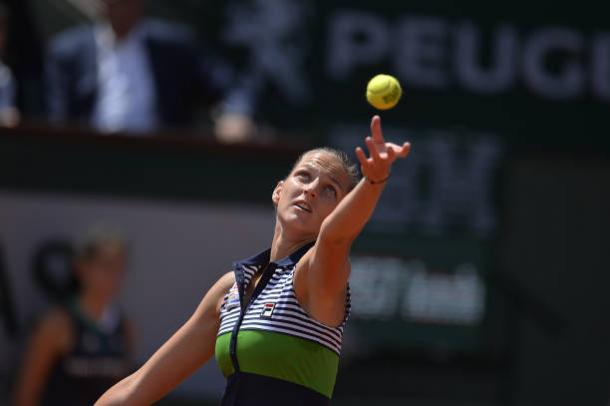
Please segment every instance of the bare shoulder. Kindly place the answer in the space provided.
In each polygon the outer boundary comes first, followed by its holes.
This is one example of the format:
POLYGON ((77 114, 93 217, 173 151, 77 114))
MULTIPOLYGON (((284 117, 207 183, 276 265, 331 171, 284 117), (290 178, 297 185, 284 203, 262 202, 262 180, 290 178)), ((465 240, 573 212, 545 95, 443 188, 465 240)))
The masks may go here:
POLYGON ((220 298, 223 298, 225 293, 235 284, 235 277, 234 272, 230 271, 221 276, 215 284, 209 291, 214 291, 215 295, 220 295, 220 298))
POLYGON ((61 307, 54 307, 45 314, 38 323, 34 331, 35 339, 42 341, 59 350, 68 350, 71 346, 73 338, 73 326, 72 321, 67 310, 61 307))
POLYGON ((217 283, 218 284, 224 289, 224 288, 229 289, 235 282, 235 275, 233 271, 230 271, 226 273, 220 278, 219 279, 217 283))
POLYGON ((215 314, 219 314, 222 303, 226 294, 235 282, 234 274, 232 271, 226 273, 219 278, 207 292, 200 303, 200 309, 206 309, 206 311, 213 311, 215 314))
POLYGON ((44 316, 40 322, 41 328, 51 331, 56 332, 71 328, 72 326, 72 322, 68 312, 65 308, 61 307, 54 307, 47 312, 44 316))

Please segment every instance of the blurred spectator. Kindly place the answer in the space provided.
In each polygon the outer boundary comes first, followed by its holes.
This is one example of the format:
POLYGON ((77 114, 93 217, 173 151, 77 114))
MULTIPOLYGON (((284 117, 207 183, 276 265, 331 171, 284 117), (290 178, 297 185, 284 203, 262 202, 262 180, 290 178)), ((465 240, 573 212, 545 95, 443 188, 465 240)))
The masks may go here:
POLYGON ((74 270, 79 285, 78 294, 63 305, 51 310, 37 325, 28 344, 16 388, 15 401, 16 406, 50 405, 72 406, 91 405, 110 386, 125 376, 129 371, 129 361, 133 340, 132 328, 114 301, 124 275, 126 263, 126 248, 119 236, 106 233, 96 233, 85 240, 77 249, 74 264, 74 270))
POLYGON ((2 0, 9 10, 10 22, 8 29, 6 49, 3 59, 11 69, 17 85, 16 105, 20 115, 20 122, 40 119, 44 113, 43 68, 43 43, 37 23, 32 10, 33 0, 2 0))
POLYGON ((0 125, 13 127, 19 123, 19 113, 16 107, 16 87, 15 80, 10 68, 5 64, 5 59, 7 40, 7 35, 10 21, 8 8, 2 3, 0 3, 0 125))
POLYGON ((98 22, 66 31, 51 42, 47 63, 47 96, 50 118, 56 122, 76 122, 93 126, 103 132, 122 131, 144 133, 161 128, 183 127, 191 123, 198 108, 203 104, 209 109, 216 108, 216 131, 219 138, 230 140, 243 140, 252 134, 251 105, 247 92, 239 88, 231 70, 202 54, 192 34, 184 27, 144 17, 145 0, 99 0, 102 18, 98 22))

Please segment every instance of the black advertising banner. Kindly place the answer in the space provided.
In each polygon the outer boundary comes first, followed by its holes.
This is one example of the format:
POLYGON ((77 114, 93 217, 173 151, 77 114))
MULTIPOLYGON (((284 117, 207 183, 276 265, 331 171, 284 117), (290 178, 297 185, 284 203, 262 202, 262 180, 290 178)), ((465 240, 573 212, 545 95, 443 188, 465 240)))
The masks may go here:
POLYGON ((179 7, 153 1, 153 10, 190 23, 198 29, 204 42, 228 52, 240 66, 250 86, 260 96, 261 118, 273 124, 300 131, 315 130, 324 133, 329 124, 344 121, 361 123, 375 111, 364 100, 365 83, 375 74, 384 72, 397 76, 406 92, 396 109, 382 113, 387 122, 419 128, 445 128, 464 127, 499 134, 512 143, 568 147, 610 145, 603 131, 609 129, 605 119, 610 99, 610 28, 604 12, 595 13, 589 7, 546 6, 529 2, 507 2, 491 5, 484 2, 457 3, 444 0, 409 2, 393 0, 370 1, 354 0, 313 1, 283 0, 213 1, 188 3, 179 7))

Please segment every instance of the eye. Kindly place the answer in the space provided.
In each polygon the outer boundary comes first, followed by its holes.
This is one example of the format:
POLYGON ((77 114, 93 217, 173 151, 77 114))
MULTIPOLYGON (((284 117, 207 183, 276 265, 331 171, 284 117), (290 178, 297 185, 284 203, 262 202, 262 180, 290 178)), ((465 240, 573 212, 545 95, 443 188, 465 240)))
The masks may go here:
POLYGON ((331 195, 332 197, 336 197, 337 195, 337 190, 334 186, 330 185, 326 185, 324 189, 325 193, 331 195))
POLYGON ((298 171, 293 175, 299 180, 305 182, 309 181, 311 178, 311 176, 308 171, 302 170, 298 171))

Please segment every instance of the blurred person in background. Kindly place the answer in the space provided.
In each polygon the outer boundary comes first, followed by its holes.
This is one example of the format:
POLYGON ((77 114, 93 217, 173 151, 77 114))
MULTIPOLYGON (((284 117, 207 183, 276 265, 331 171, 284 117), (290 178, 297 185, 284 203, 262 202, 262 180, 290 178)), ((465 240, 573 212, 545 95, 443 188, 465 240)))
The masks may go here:
POLYGON ((16 104, 19 115, 19 124, 38 121, 44 117, 43 62, 43 42, 38 23, 33 11, 33 5, 39 3, 34 0, 0 0, 8 9, 10 19, 8 28, 6 48, 2 51, 2 59, 11 69, 15 79, 16 87, 16 104))
POLYGON ((18 326, 15 306, 14 303, 12 285, 8 275, 4 254, 4 247, 0 242, 0 405, 9 404, 8 400, 10 395, 9 383, 14 374, 14 355, 16 351, 18 326))
POLYGON ((94 0, 99 6, 101 18, 95 23, 71 29, 59 34, 50 44, 46 65, 47 104, 49 117, 53 122, 86 124, 104 132, 126 132, 143 134, 165 128, 184 128, 191 125, 203 105, 209 112, 214 111, 215 131, 217 137, 224 141, 245 141, 255 133, 252 119, 252 100, 245 88, 240 86, 231 68, 201 51, 195 37, 183 26, 158 20, 144 18, 146 0, 94 0))
POLYGON ((39 322, 30 338, 15 389, 15 406, 47 405, 52 406, 74 406, 91 405, 105 390, 130 372, 133 335, 132 326, 115 302, 125 272, 127 255, 125 243, 118 235, 106 232, 95 232, 84 240, 77 248, 73 267, 78 285, 78 293, 63 305, 50 310, 39 322))
POLYGON ((0 3, 0 125, 11 127, 15 126, 19 123, 20 115, 16 105, 16 85, 14 76, 11 70, 6 63, 7 34, 9 30, 10 18, 9 10, 4 3, 0 3))

